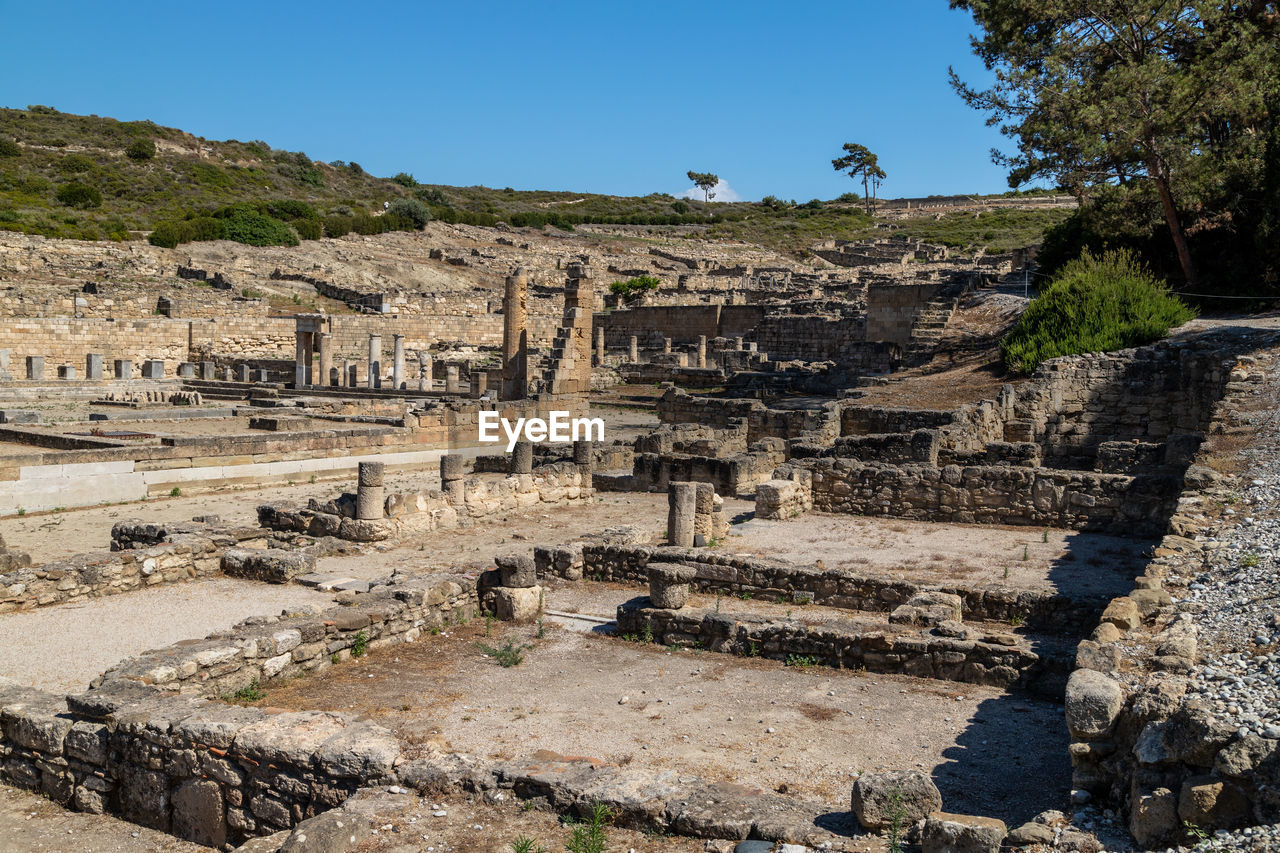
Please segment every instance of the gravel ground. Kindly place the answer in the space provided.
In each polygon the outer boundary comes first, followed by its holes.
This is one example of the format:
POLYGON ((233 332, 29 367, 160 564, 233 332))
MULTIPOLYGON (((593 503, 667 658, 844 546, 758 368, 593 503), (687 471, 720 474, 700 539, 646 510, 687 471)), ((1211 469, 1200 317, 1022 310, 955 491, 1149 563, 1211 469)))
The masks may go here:
POLYGON ((277 586, 250 581, 217 578, 149 589, 64 605, 0 615, 0 632, 6 639, 0 646, 0 675, 52 692, 83 690, 94 677, 126 657, 186 639, 201 638, 214 631, 227 629, 250 615, 270 615, 288 607, 331 604, 331 595, 296 585, 277 586))

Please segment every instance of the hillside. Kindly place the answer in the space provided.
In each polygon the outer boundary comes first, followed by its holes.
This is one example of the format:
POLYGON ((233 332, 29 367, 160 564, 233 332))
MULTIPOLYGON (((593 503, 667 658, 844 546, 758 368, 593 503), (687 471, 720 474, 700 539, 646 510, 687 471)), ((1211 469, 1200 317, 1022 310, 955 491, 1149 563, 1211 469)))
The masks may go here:
POLYGON ((304 153, 272 149, 265 141, 213 141, 149 122, 121 122, 110 118, 62 113, 50 107, 34 106, 24 109, 0 109, 0 229, 61 238, 127 240, 155 230, 154 240, 164 245, 221 237, 260 245, 296 243, 298 239, 420 228, 427 218, 474 225, 552 226, 568 229, 585 224, 645 226, 748 241, 799 256, 816 240, 862 238, 891 229, 898 235, 919 237, 961 248, 1000 251, 1038 241, 1044 229, 1064 219, 1067 211, 1008 209, 928 215, 885 222, 868 217, 854 198, 834 201, 709 203, 662 194, 628 197, 561 191, 533 191, 424 184, 404 172, 390 178, 371 176, 357 162, 315 162, 304 153), (382 215, 390 203, 392 216, 382 215))

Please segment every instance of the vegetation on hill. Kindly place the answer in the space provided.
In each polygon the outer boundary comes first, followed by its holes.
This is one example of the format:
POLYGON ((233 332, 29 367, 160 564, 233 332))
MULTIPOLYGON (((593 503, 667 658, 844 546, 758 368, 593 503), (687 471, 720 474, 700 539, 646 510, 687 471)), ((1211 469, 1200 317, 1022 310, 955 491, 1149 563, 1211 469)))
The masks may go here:
POLYGON ((406 171, 387 178, 374 177, 355 162, 316 162, 303 153, 277 150, 260 141, 213 141, 151 123, 66 114, 49 107, 34 106, 27 109, 0 109, 0 229, 64 238, 124 240, 150 230, 152 243, 168 247, 195 240, 235 239, 256 244, 294 244, 299 240, 420 228, 430 220, 477 225, 572 229, 583 224, 642 226, 677 235, 685 234, 747 241, 805 257, 807 247, 823 239, 855 239, 889 233, 940 241, 957 248, 1000 251, 1038 241, 1044 229, 1066 215, 1056 211, 1004 210, 902 220, 887 226, 864 214, 856 193, 833 201, 785 202, 772 196, 760 202, 713 203, 658 193, 640 197, 423 184, 406 171))
POLYGON ((1147 344, 1163 338, 1170 329, 1191 319, 1195 314, 1160 282, 1128 251, 1115 250, 1096 257, 1088 252, 1066 265, 1032 303, 999 346, 1006 366, 1015 371, 1030 373, 1044 360, 1064 355, 1115 350, 1147 344))

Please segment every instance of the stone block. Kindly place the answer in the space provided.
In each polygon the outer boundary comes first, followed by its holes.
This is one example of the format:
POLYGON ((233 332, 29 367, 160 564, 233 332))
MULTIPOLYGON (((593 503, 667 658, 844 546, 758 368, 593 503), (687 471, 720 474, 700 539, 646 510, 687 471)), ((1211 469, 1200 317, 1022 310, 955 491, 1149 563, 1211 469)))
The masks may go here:
POLYGON ((172 834, 184 839, 207 846, 221 848, 226 842, 226 826, 222 790, 218 783, 209 779, 190 779, 179 786, 172 795, 172 834))
POLYGON ((922 839, 922 853, 998 853, 1007 832, 1006 824, 999 820, 985 817, 954 814, 937 811, 927 816, 922 839))
POLYGON ((496 557, 495 561, 500 573, 502 587, 521 588, 534 587, 537 583, 537 576, 535 562, 531 556, 523 554, 496 557))
POLYGON ((539 586, 518 588, 498 587, 494 589, 493 596, 495 616, 503 621, 525 622, 535 620, 541 611, 544 590, 539 586))
POLYGON ((887 828, 892 824, 894 812, 898 810, 902 828, 941 810, 942 804, 941 794, 931 779, 920 770, 863 773, 853 785, 851 796, 851 808, 861 825, 874 833, 887 828))

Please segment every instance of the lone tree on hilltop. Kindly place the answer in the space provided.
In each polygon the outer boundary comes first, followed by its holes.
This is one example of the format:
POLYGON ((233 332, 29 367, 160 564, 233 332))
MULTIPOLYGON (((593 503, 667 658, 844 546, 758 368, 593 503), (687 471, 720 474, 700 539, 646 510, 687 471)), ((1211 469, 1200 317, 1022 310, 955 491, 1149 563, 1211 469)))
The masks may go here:
POLYGON ((846 154, 831 161, 835 171, 847 171, 851 178, 855 180, 861 178, 864 188, 863 195, 867 214, 871 213, 875 189, 887 175, 882 168, 878 166, 878 157, 865 146, 854 143, 846 143, 842 146, 846 154))
POLYGON ((715 195, 711 191, 719 182, 719 176, 713 173, 701 173, 693 171, 688 171, 687 176, 696 186, 704 191, 704 201, 708 202, 715 195))

